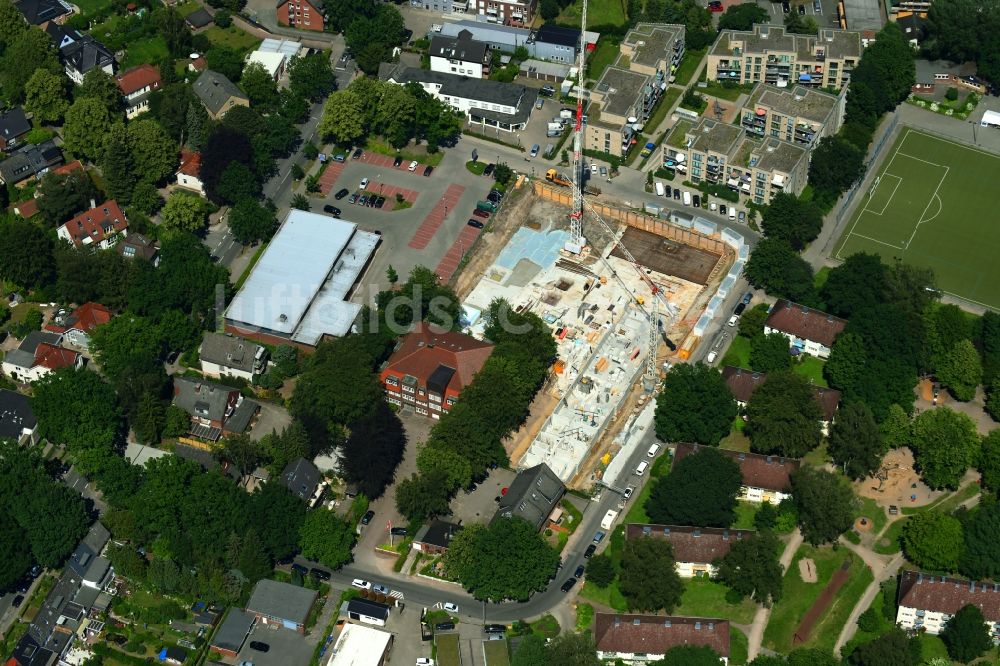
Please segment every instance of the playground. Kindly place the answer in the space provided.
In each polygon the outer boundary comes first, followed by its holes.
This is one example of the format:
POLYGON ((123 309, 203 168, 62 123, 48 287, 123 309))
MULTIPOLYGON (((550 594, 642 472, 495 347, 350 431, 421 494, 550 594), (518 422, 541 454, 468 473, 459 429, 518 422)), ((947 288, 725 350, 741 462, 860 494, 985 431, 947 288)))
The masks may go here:
POLYGON ((923 483, 915 469, 913 453, 907 446, 889 451, 883 459, 882 467, 873 475, 854 484, 854 490, 859 496, 871 498, 881 505, 894 505, 900 507, 920 507, 940 499, 948 491, 935 491, 923 483))

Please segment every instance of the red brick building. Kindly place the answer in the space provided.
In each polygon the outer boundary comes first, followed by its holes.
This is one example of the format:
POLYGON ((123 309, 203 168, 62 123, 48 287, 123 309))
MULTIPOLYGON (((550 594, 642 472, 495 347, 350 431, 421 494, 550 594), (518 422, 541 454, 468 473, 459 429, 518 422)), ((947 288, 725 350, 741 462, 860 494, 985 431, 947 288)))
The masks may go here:
POLYGON ((419 414, 438 418, 455 404, 462 390, 482 367, 492 352, 493 345, 459 333, 449 332, 421 323, 410 333, 405 336, 382 370, 380 377, 390 403, 402 406, 409 405, 419 414))
POLYGON ((324 31, 325 11, 322 0, 278 0, 276 14, 278 24, 304 30, 317 31, 324 31))

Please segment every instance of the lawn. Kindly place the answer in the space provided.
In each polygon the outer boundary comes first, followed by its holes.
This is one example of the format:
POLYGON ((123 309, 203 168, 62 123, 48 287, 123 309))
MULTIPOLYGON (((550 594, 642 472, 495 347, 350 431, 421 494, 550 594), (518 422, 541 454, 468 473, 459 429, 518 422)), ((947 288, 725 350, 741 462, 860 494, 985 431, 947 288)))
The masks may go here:
POLYGON ((459 649, 459 636, 455 633, 448 633, 446 634, 436 634, 434 638, 436 650, 437 663, 443 666, 461 666, 461 661, 459 649))
POLYGON ((658 101, 651 116, 644 125, 644 130, 651 135, 660 125, 666 117, 668 112, 683 92, 680 88, 673 87, 669 87, 664 93, 658 101))
POLYGON ((575 605, 576 615, 576 631, 581 632, 588 630, 593 622, 595 611, 592 605, 585 603, 578 603, 575 605))
POLYGON ((822 266, 816 273, 814 277, 814 288, 818 291, 822 288, 826 281, 832 268, 828 266, 822 266))
POLYGON ((560 503, 560 507, 564 510, 565 514, 563 520, 562 526, 565 527, 569 534, 574 533, 576 529, 582 521, 582 513, 569 500, 564 498, 560 503))
POLYGON ((850 578, 838 592, 832 603, 814 626, 809 639, 803 646, 821 646, 831 650, 848 615, 866 586, 872 579, 872 574, 860 559, 844 548, 834 550, 830 547, 815 548, 804 544, 796 554, 784 578, 782 598, 773 608, 770 620, 765 630, 764 646, 780 652, 787 652, 793 648, 793 638, 802 618, 827 585, 832 575, 846 560, 850 560, 850 578), (810 558, 814 561, 817 573, 817 583, 806 583, 801 580, 798 562, 804 558, 810 558))
POLYGON ((897 553, 901 550, 900 538, 908 520, 906 517, 895 521, 889 525, 888 529, 878 538, 873 547, 873 549, 876 553, 889 555, 897 553))
POLYGON ((482 175, 487 165, 487 163, 479 161, 474 162, 470 160, 466 162, 466 169, 475 175, 480 176, 482 175))
POLYGON ((483 646, 485 661, 487 666, 509 666, 510 662, 506 640, 497 641, 489 640, 483 642, 483 646))
POLYGON ((721 366, 729 365, 742 368, 749 368, 749 359, 752 346, 750 339, 742 336, 737 336, 733 340, 722 361, 721 366))
MULTIPOLYGON (((589 2, 587 14, 587 28, 592 29, 602 26, 624 26, 626 22, 626 0, 602 0, 598 2, 589 2)), ((580 27, 583 0, 574 0, 573 4, 567 5, 555 19, 558 24, 576 28, 580 27)))
POLYGON ((752 86, 743 85, 743 86, 738 85, 731 87, 727 87, 716 81, 708 81, 700 83, 697 89, 699 93, 710 95, 714 97, 734 102, 738 99, 741 94, 748 94, 752 91, 752 86), (703 83, 708 85, 702 87, 703 83))
POLYGON ((693 126, 693 122, 681 119, 677 121, 667 136, 667 144, 672 147, 680 149, 685 147, 686 140, 685 136, 693 126))
POLYGON ((234 25, 227 28, 223 28, 214 25, 205 30, 204 34, 213 45, 223 45, 228 46, 242 52, 248 52, 253 50, 263 41, 245 32, 234 25))
POLYGON ((186 18, 189 15, 200 9, 200 5, 194 0, 186 0, 183 2, 175 5, 175 9, 181 16, 186 18))
POLYGON ((754 529, 754 518, 760 506, 758 503, 739 501, 736 508, 736 517, 731 527, 735 529, 754 529))
MULTIPOLYGON (((425 149, 421 147, 414 150, 402 150, 398 151, 393 147, 379 138, 372 137, 367 140, 364 147, 366 151, 374 152, 392 157, 401 156, 404 162, 409 162, 415 160, 420 164, 438 167, 444 156, 444 152, 440 150, 435 153, 427 153, 425 149)), ((483 163, 483 170, 487 163, 483 163)))
POLYGON ((160 35, 155 35, 146 39, 130 43, 126 48, 126 55, 122 65, 124 69, 142 64, 153 63, 157 63, 167 56, 169 52, 165 39, 160 35))
POLYGON ((671 462, 671 456, 666 453, 657 458, 650 471, 650 481, 643 485, 638 495, 633 497, 632 504, 625 517, 623 524, 634 523, 649 523, 650 519, 645 510, 645 506, 656 480, 666 476, 670 472, 671 462))
POLYGON ((977 495, 980 491, 980 486, 976 483, 971 483, 950 494, 943 496, 936 501, 928 505, 921 507, 902 507, 901 512, 906 515, 913 515, 931 509, 937 510, 946 513, 950 513, 957 509, 961 504, 977 495))
POLYGON ((675 615, 684 616, 728 619, 733 622, 745 624, 750 623, 756 610, 756 604, 746 599, 737 604, 730 603, 726 598, 728 589, 725 585, 713 581, 707 577, 697 577, 683 580, 685 588, 680 606, 674 611, 675 615))
POLYGON ((598 40, 595 50, 589 56, 587 64, 587 77, 594 80, 599 80, 605 69, 615 62, 620 52, 619 44, 610 38, 602 38, 598 40))
POLYGON ((802 354, 798 362, 793 362, 792 368, 794 373, 806 377, 812 384, 822 387, 827 387, 828 385, 823 375, 823 370, 825 363, 822 359, 806 354, 802 354))
POLYGON ((728 663, 737 666, 748 663, 748 640, 746 635, 738 628, 730 626, 730 654, 728 663))
POLYGON ((877 504, 873 499, 867 497, 863 497, 858 499, 860 500, 860 506, 858 516, 867 518, 872 524, 871 534, 879 534, 884 529, 888 519, 886 510, 877 504))
POLYGON ((707 49, 702 49, 694 50, 687 50, 675 73, 675 83, 681 86, 687 86, 705 55, 707 49))
POLYGON ((1000 308, 1000 262, 994 260, 1000 248, 1000 227, 990 222, 996 218, 996 206, 991 193, 995 183, 995 174, 1000 172, 1000 156, 905 128, 890 149, 874 183, 855 196, 862 201, 832 256, 840 260, 856 252, 875 252, 888 264, 899 259, 908 264, 933 269, 939 289, 944 292, 989 308, 1000 308))
POLYGON ((73 0, 73 4, 80 8, 81 15, 88 16, 99 12, 112 4, 109 0, 73 0))

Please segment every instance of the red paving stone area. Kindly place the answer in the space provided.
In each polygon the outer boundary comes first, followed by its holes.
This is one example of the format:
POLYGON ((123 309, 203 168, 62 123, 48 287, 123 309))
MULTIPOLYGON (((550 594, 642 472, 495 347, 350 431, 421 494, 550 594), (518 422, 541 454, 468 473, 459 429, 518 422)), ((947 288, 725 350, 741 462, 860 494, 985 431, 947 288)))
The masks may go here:
POLYGON ((339 162, 331 161, 319 180, 320 191, 324 197, 328 195, 333 188, 334 184, 345 168, 345 163, 339 162))
POLYGON ((396 158, 372 152, 365 152, 359 160, 378 167, 384 167, 398 171, 418 176, 422 176, 425 165, 418 163, 417 169, 411 173, 408 169, 409 161, 405 159, 398 168, 393 166, 395 159, 396 158))
POLYGON ((370 182, 365 192, 379 194, 387 199, 384 210, 392 210, 392 207, 395 203, 395 198, 397 193, 402 194, 405 200, 413 204, 420 192, 387 184, 380 185, 375 182, 370 182))
POLYGON ((447 210, 448 214, 453 211, 465 189, 462 185, 452 184, 446 190, 439 201, 427 216, 410 241, 408 246, 414 249, 425 249, 444 221, 447 210))
POLYGON ((474 242, 482 230, 466 225, 462 230, 455 242, 442 259, 435 271, 439 278, 445 283, 449 280, 460 265, 463 255, 471 249, 474 242))

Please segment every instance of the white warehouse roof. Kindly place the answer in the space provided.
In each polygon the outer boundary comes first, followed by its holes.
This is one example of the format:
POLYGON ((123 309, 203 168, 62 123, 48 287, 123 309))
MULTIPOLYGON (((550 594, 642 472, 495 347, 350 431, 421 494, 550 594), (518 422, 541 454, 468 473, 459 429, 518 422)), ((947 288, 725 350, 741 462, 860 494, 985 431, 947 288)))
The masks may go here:
POLYGON ((357 229, 356 224, 324 215, 292 209, 226 312, 226 321, 242 329, 255 329, 285 337, 304 344, 316 345, 323 335, 341 336, 347 334, 362 305, 345 301, 379 241, 379 235, 357 229))

